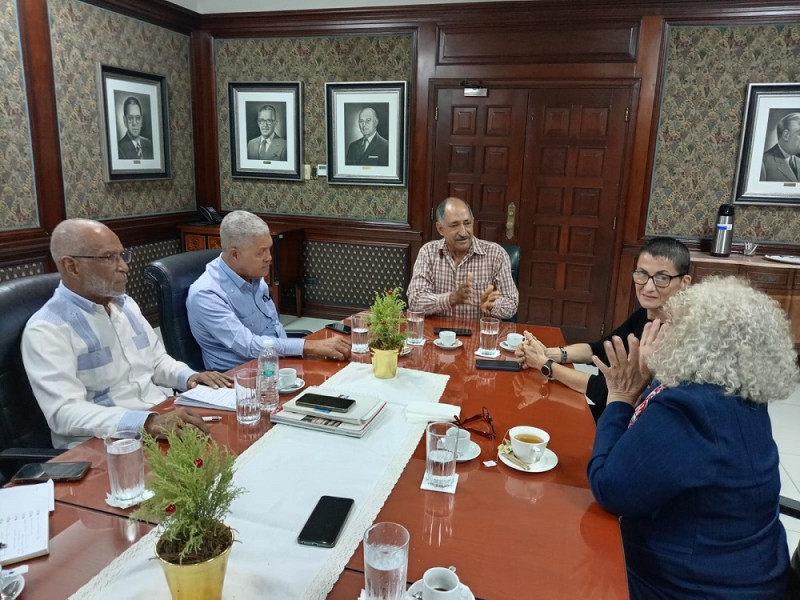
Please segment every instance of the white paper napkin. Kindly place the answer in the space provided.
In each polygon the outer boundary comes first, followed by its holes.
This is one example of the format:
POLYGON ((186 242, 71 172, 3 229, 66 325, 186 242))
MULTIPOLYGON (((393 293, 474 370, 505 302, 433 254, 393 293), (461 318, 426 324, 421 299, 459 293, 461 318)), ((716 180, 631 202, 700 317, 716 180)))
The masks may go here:
POLYGON ((434 486, 429 483, 423 474, 423 479, 421 484, 420 489, 432 491, 439 492, 454 494, 457 486, 459 475, 455 474, 452 482, 450 486, 444 487, 440 487, 434 486))
POLYGON ((405 411, 406 419, 411 422, 448 421, 453 421, 455 416, 460 416, 461 407, 444 403, 436 403, 412 401, 407 404, 405 411))

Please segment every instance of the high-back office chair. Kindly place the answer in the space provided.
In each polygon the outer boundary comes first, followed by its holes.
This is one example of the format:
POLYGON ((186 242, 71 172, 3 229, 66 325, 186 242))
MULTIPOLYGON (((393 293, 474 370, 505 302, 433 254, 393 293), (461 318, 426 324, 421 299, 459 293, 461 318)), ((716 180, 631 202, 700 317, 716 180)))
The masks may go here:
POLYGON ((58 273, 29 276, 0 283, 0 375, 0 486, 25 462, 39 462, 47 460, 63 451, 53 449, 49 427, 34 396, 23 365, 20 345, 23 331, 28 319, 50 299, 60 280, 58 273))
POLYGON ((143 272, 144 278, 155 286, 157 295, 161 334, 167 353, 174 358, 183 362, 196 371, 205 371, 200 347, 191 333, 186 306, 186 301, 189 287, 205 270, 206 264, 221 254, 219 248, 181 253, 161 258, 146 265, 143 272))
MULTIPOLYGON (((501 246, 509 255, 511 266, 511 273, 515 284, 519 289, 519 271, 521 252, 520 246, 511 244, 501 244, 501 246)), ((507 321, 513 322, 517 322, 517 313, 508 318, 507 321)))
MULTIPOLYGON (((789 586, 785 600, 800 600, 800 542, 792 555, 791 562, 791 570, 789 586)), ((793 518, 800 520, 800 501, 788 497, 780 496, 780 512, 793 518)))
MULTIPOLYGON (((221 254, 219 249, 186 252, 165 257, 150 263, 144 267, 144 278, 156 287, 161 332, 167 354, 183 362, 198 372, 205 370, 200 347, 191 333, 186 306, 186 301, 189 287, 205 270, 206 264, 221 254)), ((287 337, 303 337, 311 332, 307 330, 287 330, 287 337)))

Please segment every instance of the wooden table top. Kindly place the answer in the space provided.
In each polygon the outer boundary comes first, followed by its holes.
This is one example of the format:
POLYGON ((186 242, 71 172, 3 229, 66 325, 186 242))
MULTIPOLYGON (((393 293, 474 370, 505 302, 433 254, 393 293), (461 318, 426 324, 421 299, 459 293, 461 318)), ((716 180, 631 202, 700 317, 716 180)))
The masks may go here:
MULTIPOLYGON (((530 370, 518 372, 476 370, 474 360, 479 338, 476 322, 430 318, 426 320, 426 343, 400 359, 400 366, 450 375, 442 401, 462 407, 461 418, 477 414, 486 405, 494 421, 497 439, 491 440, 472 434, 481 451, 479 458, 457 465, 458 483, 456 495, 419 490, 425 468, 424 436, 376 520, 402 523, 411 532, 408 583, 416 582, 429 567, 455 565, 462 580, 480 598, 525 598, 534 595, 545 598, 601 598, 605 600, 628 597, 623 552, 617 519, 594 503, 586 475, 596 427, 583 396, 530 370), (525 424, 541 427, 551 434, 550 448, 558 457, 558 466, 546 473, 522 473, 497 460, 497 447, 509 427, 525 424), (458 338, 465 343, 455 351, 435 347, 433 327, 472 327, 475 335, 458 338), (493 459, 495 467, 483 464, 493 459)), ((69 582, 85 583, 146 530, 148 525, 128 525, 129 510, 114 509, 104 502, 109 486, 102 440, 94 439, 60 456, 58 460, 89 460, 93 467, 81 482, 57 484, 54 538, 50 556, 32 560, 32 578, 21 598, 48 598, 38 593, 50 568, 56 574, 65 560, 70 569, 69 582), (120 522, 96 532, 83 529, 85 546, 101 546, 97 560, 80 561, 61 555, 70 545, 59 537, 88 514, 103 523, 120 522)), ((213 437, 239 454, 273 426, 265 419, 257 426, 238 426, 234 413, 198 409, 201 414, 222 414, 222 422, 210 424, 213 437)), ((296 368, 307 385, 319 385, 348 364, 333 361, 284 358, 280 366, 296 368)), ((359 546, 328 598, 353 600, 363 583, 363 551, 359 546)), ((559 329, 502 322, 500 340, 509 332, 529 330, 550 347, 564 344, 559 329)), ((313 334, 314 339, 342 335, 325 329, 313 334)), ((369 355, 353 355, 354 362, 369 362, 369 355)), ((512 353, 501 350, 502 358, 513 359, 512 353)))

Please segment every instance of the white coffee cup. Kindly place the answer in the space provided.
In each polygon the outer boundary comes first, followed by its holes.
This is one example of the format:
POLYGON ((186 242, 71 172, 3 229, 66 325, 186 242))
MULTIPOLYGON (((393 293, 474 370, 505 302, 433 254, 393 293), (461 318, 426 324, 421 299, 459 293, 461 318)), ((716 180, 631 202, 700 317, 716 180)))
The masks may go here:
POLYGON ((456 341, 456 332, 448 330, 442 330, 439 334, 440 343, 445 346, 451 346, 455 345, 456 341))
POLYGON ((469 448, 470 442, 470 432, 464 429, 458 428, 453 434, 458 436, 456 451, 457 458, 466 453, 469 448))
POLYGON ((542 429, 529 426, 517 426, 510 429, 509 433, 512 449, 517 458, 526 463, 531 464, 538 462, 543 455, 549 441, 550 437, 548 433, 542 429))
POLYGON ((291 388, 295 386, 297 382, 297 373, 296 369, 292 368, 280 368, 278 374, 278 383, 280 389, 286 389, 291 388))
POLYGON ((458 600, 461 596, 460 583, 459 579, 454 570, 442 567, 436 567, 426 570, 423 576, 422 596, 423 600, 458 600))
POLYGON ((522 334, 516 333, 509 333, 506 338, 506 345, 510 348, 515 348, 524 341, 524 337, 522 334))

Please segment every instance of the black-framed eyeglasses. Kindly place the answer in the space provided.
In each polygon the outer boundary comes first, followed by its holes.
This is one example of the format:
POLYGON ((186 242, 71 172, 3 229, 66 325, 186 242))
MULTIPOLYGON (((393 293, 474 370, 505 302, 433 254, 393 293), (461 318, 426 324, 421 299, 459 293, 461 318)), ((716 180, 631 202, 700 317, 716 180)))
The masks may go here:
POLYGON ((651 278, 655 286, 661 288, 665 288, 669 286, 673 279, 682 277, 686 274, 671 275, 660 273, 653 275, 651 275, 645 271, 639 270, 634 270, 632 273, 632 278, 635 284, 640 285, 645 285, 651 278))
POLYGON ((115 264, 120 260, 126 263, 129 263, 132 257, 132 252, 128 249, 124 249, 118 253, 106 253, 106 254, 97 256, 93 255, 68 255, 72 258, 91 259, 102 261, 109 265, 115 264))
POLYGON ((457 416, 454 421, 455 425, 463 429, 492 440, 496 438, 496 434, 493 421, 488 409, 484 406, 481 413, 461 420, 457 416), (474 424, 469 426, 469 424, 474 424))

